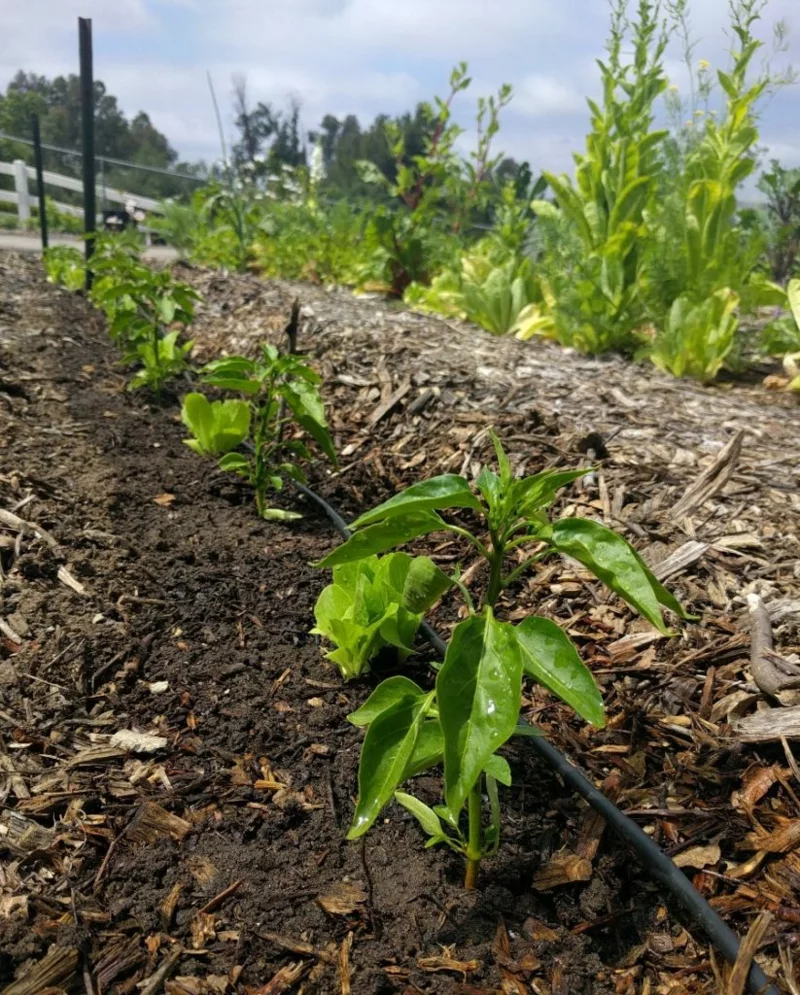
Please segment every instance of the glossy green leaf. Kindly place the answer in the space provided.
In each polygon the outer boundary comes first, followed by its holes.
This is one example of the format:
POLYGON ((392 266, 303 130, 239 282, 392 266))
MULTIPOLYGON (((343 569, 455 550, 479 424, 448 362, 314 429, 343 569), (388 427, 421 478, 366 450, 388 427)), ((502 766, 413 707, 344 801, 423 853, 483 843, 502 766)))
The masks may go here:
POLYGON ((422 698, 404 697, 377 716, 370 724, 364 741, 359 768, 359 796, 351 827, 347 835, 350 840, 359 838, 370 828, 403 779, 409 761, 412 755, 421 724, 432 699, 432 694, 422 698))
POLYGON ((416 700, 424 697, 424 692, 417 684, 404 676, 400 675, 386 679, 379 684, 364 703, 347 717, 349 722, 358 727, 367 726, 372 722, 383 712, 405 698, 410 698, 416 700))
POLYGON ((411 757, 408 763, 404 778, 404 780, 422 773, 443 762, 444 742, 443 733, 439 719, 428 717, 422 725, 411 757))
POLYGON ((420 536, 444 529, 445 525, 441 518, 433 512, 428 511, 408 515, 401 518, 392 518, 386 521, 371 525, 356 532, 344 543, 313 565, 317 567, 331 567, 384 552, 420 536))
POLYGON ((550 541, 554 548, 578 561, 638 611, 664 634, 669 634, 659 607, 659 595, 663 590, 639 556, 623 538, 605 527, 591 520, 573 518, 560 520, 554 524, 550 541))
POLYGON ((410 612, 422 614, 430 609, 453 584, 451 578, 440 569, 429 557, 423 556, 413 557, 409 566, 402 593, 403 604, 410 612))
POLYGON ((397 790, 394 794, 395 800, 415 817, 426 834, 431 837, 441 837, 445 835, 443 827, 437 814, 426 804, 412 795, 397 790))
POLYGON ((512 777, 510 768, 506 759, 498 754, 493 754, 489 759, 484 767, 484 772, 498 782, 508 787, 512 785, 512 777))
POLYGON ((454 812, 460 811, 470 791, 483 771, 492 754, 513 734, 521 706, 522 658, 514 630, 510 624, 496 621, 488 608, 485 615, 472 617, 456 626, 447 649, 445 660, 436 682, 438 707, 444 736, 445 796, 448 807, 454 812))
POLYGON ((554 621, 536 616, 530 616, 517 626, 515 630, 521 651, 524 672, 569 705, 583 718, 600 727, 606 725, 602 697, 591 673, 581 659, 574 645, 564 631, 554 621))
POLYGON ((446 474, 415 484, 362 515, 353 524, 353 528, 360 528, 369 524, 398 517, 455 507, 479 509, 481 504, 472 492, 468 483, 462 476, 446 474))
POLYGON ((516 514, 523 517, 550 505, 560 489, 577 479, 581 478, 589 472, 589 468, 576 470, 562 471, 550 469, 524 478, 515 482, 512 489, 511 504, 516 514))

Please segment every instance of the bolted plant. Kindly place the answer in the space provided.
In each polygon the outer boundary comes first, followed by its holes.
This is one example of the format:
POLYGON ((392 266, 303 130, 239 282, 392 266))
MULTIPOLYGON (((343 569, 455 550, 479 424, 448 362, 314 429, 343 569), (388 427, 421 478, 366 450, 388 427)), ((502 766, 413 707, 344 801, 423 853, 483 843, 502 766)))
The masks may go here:
POLYGON ((554 621, 533 614, 515 626, 497 617, 499 597, 536 563, 557 552, 578 561, 663 633, 667 633, 661 606, 689 618, 675 597, 660 584, 639 555, 620 535, 589 519, 563 518, 551 523, 547 510, 559 490, 589 470, 549 470, 517 480, 498 438, 492 436, 499 473, 484 467, 472 488, 464 477, 448 474, 417 483, 360 517, 353 525, 354 534, 317 565, 336 568, 381 553, 433 532, 446 531, 459 536, 485 559, 490 577, 484 596, 477 604, 456 571, 451 578, 464 597, 469 616, 455 627, 433 690, 426 691, 405 676, 394 676, 380 684, 349 721, 367 727, 359 768, 359 796, 348 838, 357 839, 367 832, 392 797, 414 814, 428 837, 427 846, 442 843, 466 857, 466 888, 476 887, 481 859, 497 851, 500 833, 499 785, 512 783, 508 762, 497 752, 513 735, 531 735, 532 729, 520 721, 523 676, 531 677, 572 707, 581 717, 600 727, 605 723, 601 693, 569 638, 554 621), (442 763, 444 767, 444 801, 432 808, 400 788, 407 780, 442 763), (439 512, 454 508, 474 513, 483 527, 478 533, 446 520, 439 512), (489 799, 489 818, 484 826, 483 792, 489 799))

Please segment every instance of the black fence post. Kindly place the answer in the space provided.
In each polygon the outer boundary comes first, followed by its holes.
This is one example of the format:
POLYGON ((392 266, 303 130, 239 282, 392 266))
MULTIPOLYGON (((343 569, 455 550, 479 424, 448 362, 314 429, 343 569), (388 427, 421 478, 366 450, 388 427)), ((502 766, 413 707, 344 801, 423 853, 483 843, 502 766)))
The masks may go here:
POLYGON ((31 117, 37 187, 39 210, 39 219, 42 247, 43 251, 48 248, 48 233, 43 175, 42 154, 38 114, 34 113, 31 117))
POLYGON ((94 137, 94 94, 91 19, 79 18, 80 83, 83 157, 84 231, 86 239, 85 245, 86 275, 85 287, 87 291, 91 289, 92 277, 90 262, 94 247, 94 237, 96 229, 96 201, 95 178, 94 137))

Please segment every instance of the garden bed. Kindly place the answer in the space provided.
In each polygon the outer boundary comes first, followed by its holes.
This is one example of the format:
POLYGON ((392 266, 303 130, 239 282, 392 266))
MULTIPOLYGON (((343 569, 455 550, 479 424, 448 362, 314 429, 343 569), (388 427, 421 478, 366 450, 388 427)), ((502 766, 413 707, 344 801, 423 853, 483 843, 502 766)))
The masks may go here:
MULTIPOLYGON (((288 491, 280 500, 305 516, 291 527, 257 520, 249 493, 184 447, 177 399, 128 394, 101 318, 85 301, 46 284, 35 261, 0 256, 0 509, 2 530, 0 684, 0 990, 29 995, 51 988, 101 991, 217 995, 227 992, 484 993, 682 992, 718 990, 704 937, 687 929, 627 850, 520 745, 507 749, 513 772, 499 857, 486 863, 479 892, 463 894, 460 861, 445 850, 424 850, 416 823, 395 807, 360 844, 343 841, 353 805, 361 735, 344 717, 369 694, 370 682, 344 685, 308 631, 326 574, 308 566, 335 544, 333 530, 315 508, 288 491), (582 881, 550 888, 547 872, 571 857, 582 881)), ((588 484, 565 495, 561 508, 601 517, 634 541, 698 617, 671 640, 660 638, 567 562, 519 584, 505 611, 512 620, 535 606, 568 628, 603 688, 610 726, 593 732, 538 689, 526 690, 528 715, 674 855, 683 854, 696 885, 741 933, 762 908, 774 912, 762 963, 773 970, 800 923, 795 894, 800 861, 790 846, 769 853, 771 833, 800 824, 797 782, 781 746, 743 744, 730 725, 739 712, 755 711, 744 594, 757 590, 773 607, 778 647, 787 655, 800 644, 800 471, 796 454, 800 411, 793 399, 752 384, 702 388, 617 359, 582 359, 547 343, 524 344, 336 292, 180 268, 206 298, 193 329, 200 359, 280 342, 295 295, 305 308, 298 344, 319 369, 343 468, 335 477, 316 467, 311 483, 349 515, 416 479, 447 471, 473 473, 490 452, 486 429, 494 424, 518 466, 597 464, 588 484)), ((461 553, 457 542, 427 545, 449 563, 461 553)), ((447 600, 433 622, 444 632, 456 617, 447 600)), ((417 788, 434 799, 439 784, 429 777, 417 788)))

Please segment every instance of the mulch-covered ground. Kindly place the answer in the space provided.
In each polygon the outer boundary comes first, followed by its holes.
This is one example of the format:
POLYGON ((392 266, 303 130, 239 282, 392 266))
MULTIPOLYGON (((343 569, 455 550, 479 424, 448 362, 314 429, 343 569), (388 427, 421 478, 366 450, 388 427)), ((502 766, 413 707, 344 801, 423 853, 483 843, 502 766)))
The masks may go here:
MULTIPOLYGON (((63 990, 180 995, 311 993, 534 993, 544 995, 711 992, 723 990, 704 937, 679 916, 624 847, 521 744, 508 748, 515 786, 506 792, 501 854, 486 863, 479 892, 464 895, 459 860, 447 850, 424 850, 416 824, 394 807, 360 845, 343 841, 352 810, 361 733, 344 720, 373 684, 344 685, 310 634, 313 604, 328 577, 308 566, 336 541, 327 520, 289 491, 280 499, 306 516, 290 527, 258 521, 246 490, 184 447, 178 396, 130 395, 99 316, 82 299, 45 284, 36 261, 6 254, 0 262, 0 991, 7 995, 63 990)), ((661 844, 740 934, 769 912, 758 958, 774 977, 790 965, 800 923, 800 771, 791 751, 800 729, 790 689, 764 692, 765 674, 792 681, 792 657, 800 648, 800 406, 752 381, 702 388, 617 359, 582 359, 547 343, 523 344, 337 292, 179 268, 205 296, 193 332, 201 359, 280 341, 295 296, 304 306, 299 346, 320 370, 342 464, 338 475, 313 467, 312 484, 349 515, 416 479, 451 470, 472 476, 490 453, 486 429, 495 425, 520 469, 595 464, 587 483, 564 494, 560 513, 596 516, 624 533, 699 618, 663 639, 569 563, 557 562, 519 584, 502 607, 506 618, 518 619, 534 609, 559 621, 578 643, 603 690, 610 723, 602 733, 584 726, 537 688, 526 690, 528 716, 661 844), (771 621, 775 652, 750 663, 750 610, 771 621)), ((451 565, 465 550, 449 540, 424 547, 451 565)), ((444 634, 457 615, 447 599, 433 620, 444 634)), ((424 777, 415 789, 433 800, 440 785, 424 777)))

